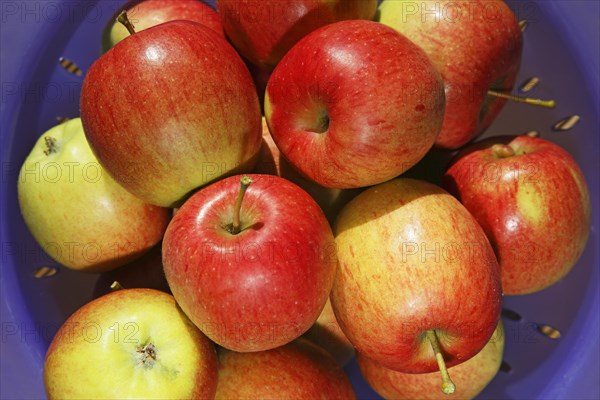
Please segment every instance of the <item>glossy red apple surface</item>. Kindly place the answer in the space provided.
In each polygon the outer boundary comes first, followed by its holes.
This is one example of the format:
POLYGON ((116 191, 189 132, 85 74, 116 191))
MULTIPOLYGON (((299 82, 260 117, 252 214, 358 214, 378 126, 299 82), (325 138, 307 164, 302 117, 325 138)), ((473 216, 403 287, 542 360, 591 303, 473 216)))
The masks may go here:
POLYGON ((238 170, 245 171, 251 168, 261 143, 260 109, 255 88, 247 68, 235 51, 223 38, 204 26, 188 21, 173 21, 134 34, 119 43, 95 62, 86 75, 81 94, 81 116, 86 135, 94 152, 102 165, 115 180, 136 196, 156 205, 172 206, 182 201, 192 190, 238 170))
POLYGON ((484 229, 494 248, 501 267, 503 289, 505 294, 526 294, 541 290, 557 282, 571 270, 583 252, 589 235, 591 219, 591 205, 585 178, 574 159, 563 149, 549 140, 524 136, 490 138, 468 147, 459 154, 444 176, 444 186, 460 200, 484 229))
POLYGON ((268 83, 265 101, 265 115, 275 143, 290 164, 304 176, 325 187, 338 188, 355 188, 377 184, 398 176, 419 161, 433 145, 441 127, 444 111, 444 95, 441 77, 422 50, 403 36, 385 25, 369 21, 344 21, 329 25, 309 34, 290 50, 274 70, 268 83))
POLYGON ((450 395, 445 394, 439 389, 440 383, 440 372, 435 372, 420 374, 408 374, 387 369, 360 354, 356 356, 362 375, 371 387, 385 399, 410 400, 418 399, 425 400, 459 399, 464 400, 475 398, 491 381, 497 374, 501 364, 504 350, 505 338, 503 327, 500 321, 495 332, 483 349, 476 355, 470 359, 449 369, 448 372, 456 387, 456 391, 450 395))
POLYGON ((200 0, 130 0, 121 7, 115 14, 103 32, 102 42, 103 50, 106 51, 128 36, 129 34, 126 28, 116 20, 122 10, 126 10, 129 18, 136 31, 140 31, 166 22, 177 20, 186 20, 196 22, 208 27, 216 33, 225 36, 219 15, 211 7, 200 0))
POLYGON ((339 21, 351 19, 372 19, 375 15, 377 5, 376 0, 296 0, 292 2, 285 1, 241 0, 217 0, 217 5, 226 34, 240 53, 261 69, 272 70, 283 56, 303 37, 318 28, 339 21))
POLYGON ((479 352, 491 337, 499 318, 501 299, 500 272, 493 250, 482 229, 465 208, 452 196, 440 188, 427 182, 400 178, 370 188, 348 203, 337 217, 334 228, 338 250, 339 266, 331 296, 332 306, 340 326, 357 351, 388 368, 407 373, 424 373, 438 370, 429 337, 430 332, 436 335, 446 363, 449 367, 464 362, 479 352))
POLYGON ((316 202, 305 192, 293 183, 279 177, 266 175, 249 175, 252 181, 244 196, 240 212, 240 232, 236 234, 231 230, 236 199, 240 188, 240 176, 231 177, 217 182, 199 191, 180 208, 169 225, 163 241, 163 264, 170 288, 181 307, 195 324, 210 338, 221 346, 237 351, 256 351, 269 349, 285 344, 304 333, 316 321, 328 298, 334 279, 337 261, 335 244, 330 226, 316 202))
POLYGON ((520 65, 523 43, 521 31, 517 19, 506 3, 500 0, 450 1, 437 1, 384 0, 379 7, 377 20, 396 29, 424 50, 443 77, 446 95, 446 109, 443 125, 435 146, 453 149, 459 148, 484 131, 498 115, 506 100, 488 95, 488 90, 507 92, 512 90, 520 65))
POLYGON ((274 142, 264 118, 263 119, 263 142, 257 163, 253 171, 255 173, 271 174, 279 176, 291 181, 299 186, 312 196, 319 205, 330 223, 332 224, 336 216, 341 209, 346 204, 361 191, 358 189, 336 189, 324 187, 300 175, 285 159, 281 154, 274 142))

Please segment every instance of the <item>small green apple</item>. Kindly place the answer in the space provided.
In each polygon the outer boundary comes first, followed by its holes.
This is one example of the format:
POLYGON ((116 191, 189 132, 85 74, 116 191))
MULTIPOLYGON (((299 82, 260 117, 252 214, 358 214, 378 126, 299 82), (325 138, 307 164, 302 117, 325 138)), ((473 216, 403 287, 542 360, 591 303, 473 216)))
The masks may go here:
POLYGON ((168 223, 170 216, 167 209, 147 204, 129 193, 109 176, 98 162, 87 143, 80 119, 76 118, 52 128, 40 137, 21 168, 18 181, 18 195, 20 208, 25 222, 35 239, 49 255, 62 265, 77 270, 96 272, 114 269, 142 255, 160 241, 168 223))
POLYGON ((44 381, 48 398, 55 399, 75 398, 79 399, 186 398, 213 398, 216 392, 217 378, 217 361, 215 347, 193 324, 180 309, 171 295, 153 289, 122 289, 99 298, 87 304, 74 313, 61 327, 54 338, 47 352, 44 368, 44 381))

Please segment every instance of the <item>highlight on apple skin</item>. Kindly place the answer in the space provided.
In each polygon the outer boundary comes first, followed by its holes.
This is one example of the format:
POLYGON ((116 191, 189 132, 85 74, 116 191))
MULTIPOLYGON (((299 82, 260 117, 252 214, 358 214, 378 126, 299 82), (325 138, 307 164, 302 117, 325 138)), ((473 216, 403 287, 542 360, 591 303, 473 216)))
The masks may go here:
POLYGON ((298 41, 311 32, 323 26, 344 20, 361 19, 370 20, 374 18, 377 6, 377 0, 296 0, 292 3, 283 1, 245 0, 217 0, 217 6, 226 34, 239 52, 256 66, 266 71, 271 71, 281 59, 298 41))
POLYGON ((343 189, 363 187, 377 184, 396 177, 417 163, 432 147, 442 127, 445 98, 441 77, 423 50, 393 29, 377 22, 359 20, 338 22, 319 29, 306 36, 287 53, 273 72, 267 86, 265 101, 265 114, 271 134, 277 146, 288 162, 304 176, 325 187, 343 189))
POLYGON ((591 205, 585 177, 576 162, 566 150, 548 140, 522 135, 487 138, 466 148, 458 154, 444 175, 444 187, 459 199, 481 225, 493 246, 501 268, 503 292, 508 295, 519 295, 537 292, 553 285, 569 273, 583 253, 588 240, 591 222, 591 205))
POLYGON ((502 109, 507 100, 490 95, 487 91, 510 92, 513 88, 520 66, 523 47, 522 33, 517 18, 505 2, 501 0, 478 0, 463 2, 448 0, 428 0, 416 2, 409 0, 385 0, 379 5, 377 21, 394 28, 423 49, 442 76, 445 85, 446 107, 443 125, 436 141, 436 147, 447 149, 457 149, 485 131, 491 124, 502 109))
POLYGON ((117 22, 117 18, 122 11, 126 10, 134 27, 137 32, 166 22, 177 20, 187 20, 195 22, 208 27, 216 33, 225 36, 219 15, 210 6, 199 0, 129 0, 115 12, 114 16, 109 21, 102 34, 102 53, 107 51, 120 41, 129 36, 128 30, 121 23, 117 22))
POLYGON ((427 373, 439 370, 438 362, 432 354, 432 334, 443 354, 445 363, 449 368, 471 358, 483 348, 493 334, 500 316, 501 298, 500 270, 492 248, 483 230, 463 205, 441 188, 427 182, 403 178, 399 178, 368 189, 349 202, 337 217, 334 227, 339 263, 331 297, 332 306, 341 328, 358 352, 388 368, 407 373, 427 373))
POLYGON ((213 398, 216 391, 217 381, 217 357, 214 345, 189 320, 177 305, 173 296, 160 291, 149 289, 122 289, 103 296, 83 306, 67 319, 55 336, 48 349, 44 365, 44 383, 48 399, 67 399, 184 398, 213 398))
POLYGON ((424 400, 458 399, 462 400, 473 399, 489 384, 496 375, 501 365, 504 351, 505 337, 503 326, 500 320, 495 332, 483 349, 472 358, 456 366, 449 368, 448 372, 456 386, 456 391, 450 396, 439 390, 440 378, 440 372, 435 372, 420 374, 408 374, 388 369, 357 353, 357 361, 362 374, 369 385, 384 399, 409 400, 417 399, 424 400))
POLYGON ((25 223, 38 244, 56 261, 65 267, 79 271, 94 272, 108 271, 128 263, 143 255, 161 240, 170 219, 170 210, 149 204, 131 194, 111 178, 95 157, 85 137, 80 118, 75 118, 52 128, 40 136, 21 168, 17 184, 19 207, 25 223))
POLYGON ((94 153, 102 165, 113 178, 134 195, 152 204, 168 207, 178 206, 195 189, 225 176, 250 171, 256 159, 261 143, 261 114, 256 91, 248 70, 239 56, 225 39, 205 26, 189 21, 172 21, 137 32, 124 39, 94 62, 84 80, 80 99, 81 116, 86 136, 94 153))
POLYGON ((335 243, 329 223, 316 202, 296 184, 276 176, 251 174, 223 179, 196 192, 178 211, 167 228, 163 241, 163 263, 167 281, 180 306, 195 324, 212 340, 223 347, 241 352, 267 350, 285 344, 305 333, 317 319, 327 301, 335 276, 337 260, 335 243))

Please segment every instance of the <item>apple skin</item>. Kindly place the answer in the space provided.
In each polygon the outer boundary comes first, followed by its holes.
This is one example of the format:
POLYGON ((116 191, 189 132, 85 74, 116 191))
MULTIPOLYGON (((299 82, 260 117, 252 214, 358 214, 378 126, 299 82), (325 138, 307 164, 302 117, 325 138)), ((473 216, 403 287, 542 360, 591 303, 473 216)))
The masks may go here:
POLYGON ((515 15, 502 0, 476 0, 465 2, 432 0, 417 2, 406 0, 385 0, 380 4, 377 20, 399 31, 424 50, 443 77, 446 93, 446 110, 443 127, 436 141, 436 147, 454 149, 461 147, 486 130, 504 106, 505 100, 487 95, 488 90, 511 92, 520 66, 523 43, 521 30, 515 15), (433 10, 439 10, 435 16, 433 10))
POLYGON ((339 189, 327 188, 320 185, 301 176, 285 159, 280 153, 271 136, 265 118, 263 118, 263 144, 255 167, 253 172, 259 174, 265 174, 276 175, 291 181, 299 186, 312 196, 314 200, 318 203, 331 225, 339 212, 352 198, 360 193, 360 189, 339 189))
POLYGON ((227 175, 251 170, 261 144, 261 114, 256 91, 248 70, 233 48, 221 37, 208 28, 190 21, 173 21, 143 30, 120 42, 96 61, 86 75, 81 92, 81 116, 86 135, 95 154, 111 176, 133 194, 150 203, 163 206, 176 206, 194 189, 227 175))
POLYGON ((305 333, 303 337, 318 345, 332 355, 339 365, 343 367, 351 361, 355 354, 355 350, 351 343, 347 338, 339 326, 329 299, 314 325, 305 333))
POLYGON ((458 154, 444 176, 444 187, 458 198, 471 213, 483 228, 494 248, 500 264, 504 294, 513 295, 532 293, 547 288, 565 276, 573 267, 583 252, 588 239, 591 221, 591 204, 584 175, 573 158, 564 149, 549 141, 524 135, 489 138, 468 147, 458 154), (502 157, 496 149, 500 146, 508 146, 516 155, 502 157))
POLYGON ((433 145, 441 127, 444 111, 444 92, 440 76, 423 51, 406 38, 387 26, 371 21, 344 21, 329 25, 309 34, 290 50, 274 70, 268 83, 265 101, 265 115, 275 143, 288 162, 304 176, 324 187, 344 189, 374 185, 398 176, 419 161, 433 145))
POLYGON ((226 350, 219 351, 219 376, 215 400, 243 399, 247 400, 272 399, 355 399, 355 394, 351 385, 343 370, 328 353, 319 347, 307 340, 300 338, 281 347, 265 351, 249 353, 238 353, 226 350))
POLYGON ((86 140, 80 119, 76 118, 54 127, 40 136, 21 168, 17 185, 20 210, 26 224, 36 241, 52 258, 65 267, 86 272, 100 272, 114 269, 139 257, 160 241, 170 219, 169 210, 148 204, 130 194, 107 174, 94 156, 86 140), (53 150, 49 150, 46 140, 54 140, 53 150))
POLYGON ((482 229, 464 207, 452 196, 436 186, 426 182, 408 179, 396 179, 366 190, 350 202, 337 217, 334 228, 338 252, 339 266, 331 296, 332 306, 340 326, 357 351, 388 368, 407 373, 423 373, 437 371, 438 367, 425 332, 435 330, 448 367, 467 361, 483 348, 493 333, 499 319, 501 300, 500 271, 492 249, 482 229))
POLYGON ((170 288, 181 307, 195 324, 212 340, 223 347, 237 351, 260 351, 280 346, 300 336, 316 321, 327 300, 334 280, 337 260, 335 244, 330 226, 316 202, 298 186, 282 178, 266 175, 248 175, 253 180, 244 197, 240 213, 242 231, 234 236, 226 228, 233 220, 233 206, 239 190, 241 176, 226 178, 198 191, 178 211, 167 228, 163 241, 163 265, 170 288))
POLYGON ((151 289, 122 289, 106 295, 86 304, 69 317, 59 330, 51 343, 46 356, 44 367, 44 381, 48 398, 53 399, 78 398, 94 399, 123 398, 213 398, 217 384, 217 358, 214 346, 189 320, 179 308, 171 295, 151 289), (142 362, 139 347, 150 343, 154 344, 157 366, 142 362))
POLYGON ((94 288, 93 299, 112 292, 111 286, 116 280, 124 288, 128 289, 137 288, 148 288, 162 291, 170 294, 170 290, 163 270, 162 261, 161 244, 159 244, 139 258, 128 264, 110 271, 100 274, 94 288))
POLYGON ((254 0, 217 0, 217 6, 226 34, 240 53, 254 64, 262 69, 272 70, 281 59, 298 41, 311 32, 326 25, 343 20, 356 19, 365 19, 370 20, 374 18, 377 6, 377 0, 297 0, 293 2, 254 0))
POLYGON ((461 364, 454 366, 448 370, 452 380, 456 386, 456 390, 450 397, 440 390, 440 372, 436 372, 421 374, 407 374, 387 369, 360 354, 357 354, 357 361, 362 374, 369 385, 380 395, 386 399, 400 399, 441 400, 450 398, 455 399, 473 399, 487 386, 496 375, 502 362, 505 338, 501 320, 492 337, 485 346, 477 355, 461 364))
POLYGON ((102 38, 102 45, 103 53, 107 51, 120 41, 129 36, 127 29, 120 23, 115 20, 123 9, 127 11, 129 19, 134 26, 137 32, 166 22, 177 20, 187 20, 196 22, 205 26, 224 37, 224 32, 219 15, 208 5, 199 0, 131 0, 126 3, 117 11, 104 30, 102 38))

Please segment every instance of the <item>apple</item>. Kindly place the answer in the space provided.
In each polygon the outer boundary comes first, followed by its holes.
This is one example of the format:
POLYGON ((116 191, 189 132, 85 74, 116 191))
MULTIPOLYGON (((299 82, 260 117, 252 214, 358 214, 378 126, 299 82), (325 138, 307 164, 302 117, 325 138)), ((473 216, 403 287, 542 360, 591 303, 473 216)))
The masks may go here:
POLYGON ((522 50, 522 34, 517 19, 506 3, 500 0, 476 0, 472 1, 434 0, 416 2, 409 0, 384 0, 379 7, 377 21, 390 26, 406 36, 425 51, 441 74, 445 83, 446 99, 446 111, 442 128, 436 142, 437 147, 453 149, 459 148, 484 131, 496 117, 507 100, 490 95, 487 91, 508 92, 512 90, 520 65, 522 50))
POLYGON ((270 133, 264 117, 263 120, 263 144, 255 167, 253 173, 277 175, 291 181, 299 186, 312 196, 322 209, 331 225, 340 209, 361 191, 358 189, 340 189, 326 188, 301 176, 285 159, 281 154, 276 146, 270 133))
POLYGON ((584 175, 573 158, 564 149, 549 141, 524 135, 489 138, 466 148, 457 157, 444 175, 444 187, 457 197, 472 214, 483 228, 494 248, 500 264, 503 290, 505 294, 513 295, 533 293, 548 287, 564 277, 573 267, 583 252, 588 239, 591 221, 591 203, 584 175))
POLYGON ((225 32, 239 52, 254 64, 263 69, 272 70, 285 54, 304 36, 320 27, 339 21, 351 19, 373 19, 375 15, 377 4, 376 0, 297 0, 293 2, 254 0, 217 0, 217 7, 220 14, 225 32))
POLYGON ((339 266, 331 295, 332 306, 341 328, 358 352, 387 368, 407 373, 424 373, 436 371, 441 361, 452 366, 468 360, 482 349, 490 338, 499 320, 501 300, 500 272, 493 250, 482 229, 471 215, 454 197, 435 185, 422 181, 400 178, 368 189, 352 200, 339 214, 334 225, 335 240, 338 247, 339 266), (432 357, 431 347, 437 353, 443 354, 443 360, 432 357))
POLYGON ((159 290, 167 293, 171 293, 164 274, 162 263, 161 245, 159 244, 138 259, 119 268, 100 274, 94 288, 93 299, 111 292, 113 283, 118 282, 120 287, 128 289, 137 288, 146 288, 159 290))
POLYGON ((95 62, 86 75, 81 92, 81 116, 85 132, 93 151, 110 175, 132 193, 150 203, 163 206, 177 206, 192 191, 226 175, 250 170, 261 145, 261 113, 254 84, 246 67, 233 48, 221 37, 208 28, 190 21, 174 21, 152 27, 132 35, 119 43, 95 62))
POLYGON ((26 224, 36 241, 52 258, 65 267, 86 272, 98 272, 110 270, 136 259, 160 241, 170 219, 169 210, 148 204, 129 193, 109 176, 94 156, 83 132, 81 119, 75 118, 50 129, 39 138, 22 165, 18 180, 18 197, 21 213, 26 224))
POLYGON ((215 400, 243 399, 247 400, 270 399, 354 399, 355 395, 351 384, 341 368, 329 354, 314 344, 307 340, 300 338, 288 344, 274 349, 264 351, 248 353, 241 353, 225 350, 219 351, 219 376, 215 400))
POLYGON ((267 86, 265 102, 265 115, 275 143, 288 162, 304 176, 322 186, 341 189, 362 187, 377 184, 398 176, 419 161, 432 146, 441 128, 444 111, 444 93, 441 78, 423 51, 406 38, 387 26, 371 21, 342 21, 322 28, 306 36, 288 52, 273 72, 267 86))
POLYGON ((167 22, 175 20, 187 20, 196 22, 206 26, 218 34, 224 37, 224 31, 218 14, 208 5, 199 0, 128 0, 115 14, 103 31, 102 40, 102 46, 103 52, 107 51, 117 43, 129 36, 128 30, 122 24, 118 23, 116 18, 123 10, 127 11, 132 23, 137 31, 139 31, 167 22))
POLYGON ((316 202, 298 186, 277 176, 260 175, 229 177, 203 188, 183 204, 170 223, 163 240, 163 263, 167 281, 180 306, 190 318, 208 337, 221 346, 236 351, 260 351, 283 345, 300 336, 316 321, 327 300, 334 280, 337 260, 335 244, 331 228, 316 202))
POLYGON ((170 398, 213 398, 217 384, 217 358, 214 346, 189 320, 179 308, 171 295, 151 289, 123 289, 101 297, 83 306, 67 319, 51 342, 44 364, 44 380, 47 396, 51 399, 77 398, 81 399, 170 398))
POLYGON ((355 354, 355 350, 351 343, 347 338, 339 326, 329 299, 315 323, 315 324, 302 336, 324 349, 333 356, 340 366, 344 366, 351 361, 355 354))
MULTIPOLYGON (((378 394, 387 399, 406 399, 439 400, 448 399, 449 396, 438 390, 440 377, 438 372, 419 374, 408 374, 387 369, 360 354, 356 354, 359 367, 363 376, 368 383, 378 394)), ((454 366, 448 370, 456 384, 456 390, 450 398, 459 399, 473 399, 487 386, 496 375, 502 362, 505 337, 501 321, 500 320, 492 337, 485 346, 477 355, 461 364, 454 366)))

